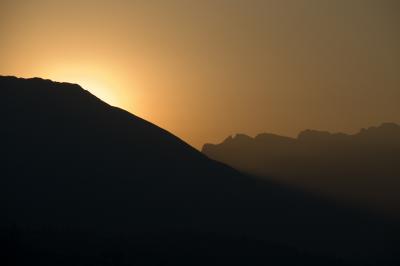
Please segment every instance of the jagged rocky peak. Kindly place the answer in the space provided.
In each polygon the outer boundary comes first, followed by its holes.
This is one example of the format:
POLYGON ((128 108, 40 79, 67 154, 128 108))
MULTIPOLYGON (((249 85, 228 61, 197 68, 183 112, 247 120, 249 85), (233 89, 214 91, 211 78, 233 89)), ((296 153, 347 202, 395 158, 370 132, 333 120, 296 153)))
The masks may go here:
POLYGON ((298 140, 301 141, 307 141, 324 140, 328 139, 333 136, 332 135, 330 132, 326 131, 312 130, 308 129, 303 131, 298 134, 298 140))
POLYGON ((256 137, 254 139, 259 142, 267 142, 284 141, 295 141, 295 139, 290 137, 284 136, 279 135, 271 133, 263 133, 256 135, 256 137))

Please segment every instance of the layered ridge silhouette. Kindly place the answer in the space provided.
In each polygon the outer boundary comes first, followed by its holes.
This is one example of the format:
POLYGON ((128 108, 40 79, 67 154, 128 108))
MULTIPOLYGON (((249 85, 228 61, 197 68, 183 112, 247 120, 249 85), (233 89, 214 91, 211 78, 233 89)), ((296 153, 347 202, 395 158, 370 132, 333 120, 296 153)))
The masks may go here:
POLYGON ((225 163, 244 172, 277 180, 289 184, 300 186, 329 195, 342 200, 351 200, 355 203, 386 211, 390 214, 400 216, 400 126, 393 123, 384 123, 379 126, 363 129, 356 134, 352 135, 340 133, 333 134, 324 131, 306 130, 300 133, 296 139, 267 133, 260 134, 253 138, 243 134, 239 134, 234 137, 230 136, 219 145, 207 144, 203 146, 202 152, 211 158, 225 163))
POLYGON ((75 84, 59 83, 41 79, 21 79, 13 77, 0 77, 1 109, 1 144, 3 156, 0 181, 1 213, 0 226, 2 259, 5 264, 22 265, 81 265, 94 264, 117 265, 205 265, 266 265, 343 265, 345 261, 395 265, 397 258, 395 246, 396 236, 396 224, 304 193, 272 182, 258 180, 208 158, 168 132, 123 110, 106 104, 75 84))

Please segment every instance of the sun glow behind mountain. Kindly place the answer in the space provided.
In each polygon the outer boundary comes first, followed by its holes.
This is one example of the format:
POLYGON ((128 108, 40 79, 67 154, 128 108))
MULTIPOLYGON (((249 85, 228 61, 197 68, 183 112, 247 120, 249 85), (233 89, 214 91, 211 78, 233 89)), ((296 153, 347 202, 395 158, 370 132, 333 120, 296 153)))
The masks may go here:
POLYGON ((48 0, 22 1, 18 0, 1 0, 0 5, 0 74, 29 78, 34 77, 77 83, 108 103, 123 108, 168 130, 199 149, 206 142, 219 142, 228 135, 239 132, 254 135, 260 132, 269 132, 292 136, 305 128, 354 133, 362 127, 387 121, 400 123, 398 103, 400 96, 400 66, 399 1, 386 0, 320 1, 299 0, 283 1, 178 1, 130 1, 92 0, 80 1, 62 0, 58 1, 48 0))
MULTIPOLYGON (((84 69, 80 69, 76 67, 67 67, 57 70, 50 72, 47 76, 57 81, 64 82, 76 83, 85 89, 91 92, 92 94, 111 105, 116 106, 121 106, 123 103, 121 99, 121 95, 119 95, 118 90, 119 85, 117 80, 113 79, 113 75, 102 73, 102 71, 96 70, 96 66, 92 67, 89 66, 84 69)), ((112 73, 111 71, 107 73, 112 73)))

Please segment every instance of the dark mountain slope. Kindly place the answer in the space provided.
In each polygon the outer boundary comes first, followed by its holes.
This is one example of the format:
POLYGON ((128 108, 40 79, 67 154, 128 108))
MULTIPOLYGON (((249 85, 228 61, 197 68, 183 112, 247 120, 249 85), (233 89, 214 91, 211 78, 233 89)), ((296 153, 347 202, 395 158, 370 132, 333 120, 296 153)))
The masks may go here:
POLYGON ((338 261, 301 252, 285 247, 290 246, 316 254, 320 252, 360 259, 394 261, 395 248, 392 240, 396 240, 391 225, 355 210, 343 208, 295 190, 247 177, 220 163, 210 160, 174 136, 152 124, 122 110, 105 104, 77 85, 38 79, 19 79, 12 77, 0 77, 2 170, 0 182, 2 250, 11 263, 23 265, 39 263, 48 265, 95 264, 123 265, 136 263, 149 265, 172 264, 231 264, 250 265, 258 262, 276 265, 337 265, 338 261), (270 243, 283 243, 283 247, 270 243))
POLYGON ((211 158, 225 163, 240 170, 254 175, 268 177, 290 185, 300 186, 343 200, 350 200, 354 203, 373 208, 400 217, 400 126, 392 123, 385 123, 379 126, 361 130, 358 134, 350 135, 338 133, 334 134, 327 132, 308 130, 301 132, 296 139, 267 134, 261 134, 253 138, 241 135, 227 138, 223 143, 217 145, 205 144, 202 152, 211 158))

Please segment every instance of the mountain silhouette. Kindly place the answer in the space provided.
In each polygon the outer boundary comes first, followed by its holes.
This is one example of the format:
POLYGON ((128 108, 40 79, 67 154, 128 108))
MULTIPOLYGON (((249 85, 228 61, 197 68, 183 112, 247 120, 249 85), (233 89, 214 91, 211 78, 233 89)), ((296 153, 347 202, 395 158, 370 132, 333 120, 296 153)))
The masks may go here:
POLYGON ((276 180, 288 184, 299 186, 331 196, 337 199, 350 200, 354 203, 384 211, 389 214, 400 216, 400 145, 400 126, 393 123, 384 123, 380 126, 363 129, 358 133, 353 135, 340 133, 332 134, 326 131, 306 130, 300 133, 297 138, 292 138, 269 134, 259 134, 254 138, 239 134, 234 137, 229 137, 219 145, 207 144, 203 146, 202 152, 211 158, 225 163, 244 172, 276 180))
MULTIPOLYGON (((384 220, 359 210, 345 207, 295 189, 245 175, 223 164, 210 159, 170 133, 121 109, 106 104, 76 84, 54 82, 37 78, 23 79, 12 77, 0 77, 1 125, 1 145, 2 151, 0 187, 0 245, 2 265, 225 265, 346 265, 368 261, 372 265, 395 265, 397 258, 395 245, 397 229, 395 221, 384 220)), ((267 139, 275 138, 284 144, 292 140, 275 136, 263 136, 267 139)), ((250 141, 248 137, 243 136, 243 143, 250 141)))

